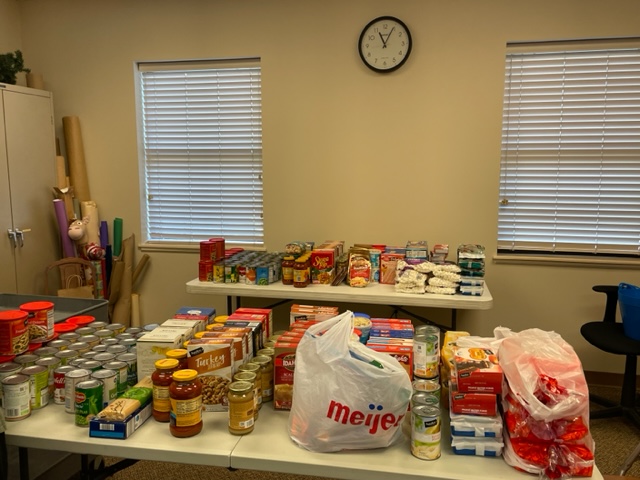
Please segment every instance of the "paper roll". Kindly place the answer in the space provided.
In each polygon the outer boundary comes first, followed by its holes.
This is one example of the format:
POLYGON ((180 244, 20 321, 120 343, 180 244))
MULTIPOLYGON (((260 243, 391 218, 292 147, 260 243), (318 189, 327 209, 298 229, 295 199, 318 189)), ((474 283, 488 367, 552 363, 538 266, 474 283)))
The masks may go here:
POLYGON ((65 162, 65 158, 61 156, 56 156, 56 185, 60 190, 64 189, 68 186, 67 183, 66 169, 65 162))
POLYGON ((119 257, 121 253, 122 245, 123 226, 123 222, 122 218, 117 218, 117 216, 114 220, 113 233, 113 253, 114 257, 119 257))
POLYGON ((75 257, 76 255, 74 245, 68 234, 68 229, 69 225, 63 200, 58 199, 54 199, 54 207, 58 224, 62 248, 64 258, 65 257, 75 257))
POLYGON ((69 170, 70 181, 74 189, 75 197, 81 201, 87 201, 91 200, 90 192, 85 161, 83 144, 79 118, 75 116, 63 117, 63 125, 69 170))
POLYGON ((107 245, 108 243, 109 245, 108 229, 108 225, 106 221, 101 221, 100 224, 100 246, 104 249, 106 249, 107 245))
POLYGON ((87 243, 90 244, 100 245, 100 222, 96 203, 92 201, 81 201, 81 208, 82 218, 88 218, 88 222, 86 226, 86 235, 87 243))
POLYGON ((32 73, 26 73, 26 79, 27 87, 39 89, 44 90, 45 88, 44 84, 44 80, 42 74, 32 73))
POLYGON ((131 327, 140 327, 141 325, 140 314, 139 293, 131 293, 131 327))

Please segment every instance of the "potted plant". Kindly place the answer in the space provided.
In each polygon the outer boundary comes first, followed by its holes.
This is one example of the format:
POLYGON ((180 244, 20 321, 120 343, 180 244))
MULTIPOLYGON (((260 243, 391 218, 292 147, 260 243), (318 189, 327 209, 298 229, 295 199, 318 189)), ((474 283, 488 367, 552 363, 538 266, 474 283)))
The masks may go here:
POLYGON ((16 84, 16 79, 17 73, 22 72, 29 73, 30 69, 24 67, 24 63, 22 54, 20 50, 16 50, 15 52, 11 52, 4 54, 0 54, 0 83, 16 84))

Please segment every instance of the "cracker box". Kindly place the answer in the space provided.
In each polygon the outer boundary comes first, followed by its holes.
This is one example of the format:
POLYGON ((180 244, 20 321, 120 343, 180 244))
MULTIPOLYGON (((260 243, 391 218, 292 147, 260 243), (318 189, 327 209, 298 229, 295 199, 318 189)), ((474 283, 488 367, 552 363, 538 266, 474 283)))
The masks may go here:
POLYGON ((468 348, 462 348, 460 347, 455 349, 453 360, 455 378, 459 392, 472 392, 498 394, 502 392, 502 385, 503 373, 501 368, 498 364, 497 357, 491 349, 474 347, 468 348))
POLYGON ((186 346, 188 353, 188 368, 196 370, 202 385, 202 402, 204 411, 228 411, 228 386, 233 376, 233 361, 235 353, 235 341, 231 338, 201 338, 190 340, 186 346))
POLYGON ((294 340, 290 341, 281 341, 280 339, 275 343, 274 366, 274 409, 279 410, 290 410, 292 403, 295 363, 295 353, 299 342, 294 340))
POLYGON ((216 308, 196 307, 182 307, 174 314, 173 318, 191 320, 200 320, 203 324, 203 329, 209 324, 213 323, 214 319, 216 315, 216 308))
POLYGON ((182 348, 185 341, 189 339, 192 329, 189 327, 180 328, 176 327, 158 327, 138 338, 136 342, 137 358, 137 377, 139 381, 145 377, 151 375, 155 369, 155 361, 166 357, 166 352, 171 349, 182 348))

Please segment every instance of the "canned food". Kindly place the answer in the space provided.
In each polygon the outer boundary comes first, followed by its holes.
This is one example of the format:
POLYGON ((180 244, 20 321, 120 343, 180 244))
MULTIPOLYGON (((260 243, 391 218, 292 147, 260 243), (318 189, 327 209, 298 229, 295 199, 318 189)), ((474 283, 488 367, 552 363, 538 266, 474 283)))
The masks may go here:
POLYGON ((78 342, 82 342, 88 344, 90 348, 95 346, 99 344, 101 339, 97 336, 92 334, 88 334, 86 335, 82 335, 78 338, 78 342))
POLYGON ((92 379, 76 384, 74 393, 75 405, 75 425, 88 428, 90 420, 98 414, 102 410, 103 394, 103 384, 100 380, 92 379))
POLYGON ((4 416, 5 420, 10 421, 17 421, 28 417, 31 412, 31 407, 30 380, 29 376, 21 374, 10 375, 2 379, 3 402, 4 416))
POLYGON ((123 353, 116 356, 116 360, 126 362, 128 366, 127 371, 127 382, 129 386, 134 386, 137 382, 137 355, 133 353, 127 352, 129 353, 123 353))
POLYGON ((109 338, 105 338, 101 340, 101 344, 104 345, 108 346, 107 347, 115 345, 119 343, 118 339, 111 337, 109 338))
POLYGON ((48 372, 49 399, 53 398, 54 392, 54 370, 61 365, 61 360, 54 356, 49 357, 43 357, 36 361, 36 365, 46 366, 48 372))
POLYGON ((91 348, 91 351, 98 353, 106 352, 107 350, 107 345, 101 343, 97 345, 96 345, 91 348))
POLYGON ((414 362, 413 373, 415 377, 431 379, 439 376, 439 336, 422 332, 414 335, 414 343, 413 347, 414 355, 414 362))
POLYGON ((102 362, 95 360, 87 360, 79 364, 79 368, 85 369, 94 372, 101 369, 102 367, 102 362))
POLYGON ((107 346, 106 352, 116 355, 116 356, 120 354, 128 352, 128 350, 127 346, 118 344, 116 345, 111 345, 107 346))
POLYGON ((7 310, 5 311, 0 311, 0 355, 18 355, 24 353, 28 348, 30 339, 28 325, 28 313, 18 310, 7 310))
POLYGON ((66 373, 76 369, 76 368, 70 365, 63 365, 58 367, 54 371, 54 396, 53 396, 55 404, 65 404, 65 379, 66 373))
POLYGON ((69 340, 60 339, 56 339, 49 342, 47 344, 48 347, 54 348, 59 351, 65 350, 71 343, 69 340))
MULTIPOLYGON (((0 381, 5 378, 12 375, 18 374, 22 368, 22 366, 14 362, 5 362, 0 364, 0 381)), ((2 396, 3 398, 2 388, 0 388, 0 407, 2 404, 2 396)))
POLYGON ((117 398, 117 389, 118 375, 116 371, 107 369, 102 369, 92 373, 91 377, 94 379, 99 380, 103 383, 103 391, 102 408, 106 407, 110 403, 117 398))
POLYGON ((130 352, 136 347, 137 341, 135 338, 124 338, 126 339, 122 339, 119 341, 119 345, 123 346, 130 352))
POLYGON ((18 364, 22 366, 23 368, 26 367, 35 365, 35 363, 39 358, 41 358, 36 355, 30 354, 23 354, 14 358, 13 362, 18 364))
POLYGON ((69 332, 61 333, 59 334, 58 339, 67 340, 71 342, 72 343, 77 342, 77 340, 80 336, 73 331, 73 332, 69 332))
POLYGON ((431 379, 415 379, 412 383, 414 393, 419 392, 425 392, 435 396, 439 401, 440 397, 441 386, 439 380, 431 379))
POLYGON ((116 378, 117 392, 117 396, 121 395, 127 390, 128 386, 128 366, 127 362, 119 361, 116 360, 103 364, 103 369, 111 370, 117 372, 116 378))
POLYGON ((114 361, 116 356, 115 354, 111 353, 104 351, 106 352, 100 352, 96 354, 93 358, 93 360, 99 361, 104 364, 104 363, 114 361))
POLYGON ((143 332, 142 328, 138 327, 129 327, 125 329, 124 333, 127 333, 136 336, 140 333, 143 332))
POLYGON ((78 351, 70 350, 66 349, 68 350, 62 350, 56 353, 54 357, 60 358, 61 362, 61 365, 67 365, 72 359, 79 358, 80 353, 79 355, 78 351))
POLYGON ((438 397, 436 397, 430 393, 426 392, 415 392, 411 397, 411 405, 412 407, 420 405, 426 405, 436 407, 440 407, 440 401, 438 397))
POLYGON ((86 326, 88 326, 95 329, 97 331, 104 329, 105 329, 108 324, 107 322, 99 321, 93 321, 86 326))
POLYGON ((70 344, 67 348, 69 350, 73 350, 78 351, 80 355, 81 354, 88 352, 91 348, 89 344, 82 342, 77 341, 75 342, 70 344))
POLYGON ((81 326, 83 327, 78 327, 74 332, 81 336, 87 335, 91 335, 95 333, 97 331, 93 328, 88 326, 81 326))
POLYGON ((28 314, 28 326, 30 341, 46 341, 52 339, 54 334, 54 303, 46 301, 34 301, 20 305, 20 309, 28 314))
POLYGON ((33 410, 45 407, 49 401, 49 373, 47 367, 39 365, 33 365, 22 369, 20 373, 29 377, 30 393, 30 402, 31 410, 33 410))
POLYGON ((439 408, 424 405, 420 405, 413 408, 411 412, 411 423, 412 427, 411 436, 411 453, 416 457, 425 460, 434 460, 440 457, 441 453, 441 435, 440 412, 439 408))
POLYGON ((59 350, 55 348, 47 346, 45 347, 41 347, 33 351, 32 353, 40 357, 50 357, 55 355, 59 350))
POLYGON ((126 326, 122 324, 118 323, 111 323, 113 324, 108 324, 105 328, 113 332, 116 337, 121 334, 123 334, 126 328, 126 326))
POLYGON ((101 342, 106 339, 109 338, 113 338, 114 335, 112 331, 107 329, 103 329, 95 331, 94 335, 98 337, 99 337, 101 342))
POLYGON ((75 369, 65 373, 65 411, 68 413, 75 413, 75 389, 77 384, 86 381, 90 379, 91 373, 89 370, 81 369, 75 369))
POLYGON ((92 360, 101 352, 94 351, 93 349, 91 350, 86 352, 81 355, 82 358, 86 360, 92 360))

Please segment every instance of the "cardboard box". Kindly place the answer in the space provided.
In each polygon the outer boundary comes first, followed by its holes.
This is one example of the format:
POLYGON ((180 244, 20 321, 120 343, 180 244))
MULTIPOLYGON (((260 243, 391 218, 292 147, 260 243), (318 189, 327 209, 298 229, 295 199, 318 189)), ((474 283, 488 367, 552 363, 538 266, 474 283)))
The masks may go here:
POLYGON ((233 314, 255 314, 266 315, 267 319, 266 329, 264 334, 266 339, 273 334, 273 310, 268 308, 259 308, 243 307, 239 307, 233 314))
POLYGON ((273 401, 274 409, 279 410, 290 410, 292 403, 295 363, 295 353, 299 342, 294 341, 288 342, 279 340, 275 343, 274 366, 274 397, 273 401))
POLYGON ((190 340, 186 346, 188 353, 188 368, 196 370, 202 383, 203 411, 228 411, 228 386, 232 379, 234 371, 233 364, 235 353, 235 340, 231 338, 202 338, 190 340))
POLYGON ((453 362, 455 378, 459 392, 472 392, 498 394, 502 392, 502 385, 503 373, 501 368, 498 364, 497 357, 493 351, 487 348, 455 348, 453 362))
POLYGON ((136 342, 137 358, 137 377, 139 381, 145 377, 151 375, 155 369, 155 361, 166 357, 166 352, 171 349, 182 348, 185 341, 189 339, 192 331, 190 327, 181 328, 173 327, 158 327, 138 338, 136 342))
POLYGON ((251 333, 253 349, 253 353, 252 356, 256 354, 256 352, 262 348, 264 344, 263 337, 263 323, 258 321, 250 322, 252 321, 236 320, 229 320, 224 324, 225 328, 236 328, 249 329, 251 333))
POLYGON ((232 338, 235 342, 235 352, 233 360, 233 371, 236 372, 239 366, 252 358, 254 352, 249 350, 249 341, 246 339, 250 338, 250 334, 246 332, 236 332, 221 330, 223 331, 209 332, 204 332, 201 338, 232 338))
POLYGON ((310 257, 310 263, 311 283, 316 284, 321 284, 330 285, 334 279, 335 273, 335 264, 337 256, 335 248, 320 248, 312 250, 310 257))
POLYGON ((191 320, 199 320, 203 322, 203 328, 212 323, 216 315, 216 308, 190 307, 182 307, 174 314, 173 318, 191 320))
POLYGON ((270 334, 269 319, 269 315, 265 313, 239 313, 236 311, 226 319, 225 325, 231 322, 245 321, 248 322, 260 322, 262 326, 261 331, 261 336, 260 345, 262 346, 267 339, 270 334))
POLYGON ((149 401, 146 405, 141 407, 123 421, 116 421, 94 418, 89 421, 89 436, 92 437, 116 439, 125 439, 130 437, 152 414, 153 404, 149 401))
POLYGON ((455 384, 452 380, 449 385, 449 396, 450 412, 458 414, 465 414, 489 416, 494 416, 498 413, 497 406, 497 394, 483 393, 460 392, 455 384))
POLYGON ((204 321, 200 320, 176 319, 167 319, 160 325, 161 327, 176 328, 183 328, 187 327, 191 329, 191 332, 188 339, 193 337, 196 333, 203 331, 205 326, 204 321))
POLYGON ((367 347, 368 347, 376 351, 386 353, 396 359, 403 367, 411 380, 413 377, 413 347, 404 345, 394 345, 372 344, 367 343, 367 347))

